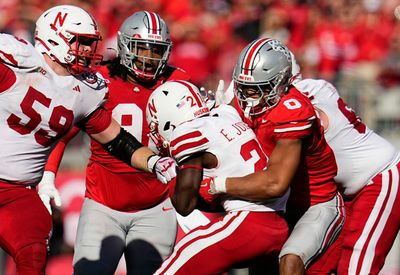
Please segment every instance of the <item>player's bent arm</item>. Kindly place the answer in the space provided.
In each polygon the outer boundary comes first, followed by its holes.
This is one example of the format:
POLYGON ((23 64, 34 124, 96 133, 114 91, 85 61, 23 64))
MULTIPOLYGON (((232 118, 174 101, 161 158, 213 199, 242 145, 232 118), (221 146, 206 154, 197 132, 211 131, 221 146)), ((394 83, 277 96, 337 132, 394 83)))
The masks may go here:
POLYGON ((283 196, 288 189, 295 175, 301 160, 302 141, 298 139, 279 139, 270 157, 268 164, 267 169, 253 173, 243 177, 233 177, 227 178, 225 183, 226 193, 233 196, 237 196, 242 198, 256 200, 262 200, 276 198, 283 196))
POLYGON ((112 119, 110 125, 102 131, 94 134, 89 134, 93 139, 102 144, 105 149, 111 154, 121 160, 140 170, 149 171, 148 164, 148 159, 152 156, 156 154, 147 147, 143 146, 136 138, 121 127, 118 122, 112 119))
POLYGON ((178 165, 178 170, 175 188, 173 195, 171 196, 171 200, 177 212, 182 215, 185 216, 189 215, 196 207, 198 203, 198 193, 203 176, 203 172, 202 161, 201 157, 197 157, 181 162, 179 166, 178 165))

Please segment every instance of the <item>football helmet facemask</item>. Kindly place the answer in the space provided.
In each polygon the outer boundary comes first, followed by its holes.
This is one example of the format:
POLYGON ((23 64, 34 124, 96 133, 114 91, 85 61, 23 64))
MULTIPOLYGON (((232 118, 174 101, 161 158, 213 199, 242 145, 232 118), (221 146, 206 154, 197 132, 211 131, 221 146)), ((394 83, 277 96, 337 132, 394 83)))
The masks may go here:
POLYGON ((157 78, 164 70, 169 58, 172 46, 169 30, 163 19, 157 14, 153 12, 141 11, 135 13, 126 19, 119 29, 117 41, 119 55, 121 60, 121 64, 128 68, 137 77, 143 81, 148 81, 157 78))
POLYGON ((248 117, 260 114, 277 105, 281 97, 287 90, 290 84, 292 62, 290 53, 287 47, 278 40, 266 38, 262 38, 254 41, 243 49, 235 66, 233 76, 235 94, 241 108, 244 112, 244 116, 248 117))
POLYGON ((96 53, 97 48, 97 44, 101 39, 96 22, 86 11, 78 7, 70 5, 61 5, 49 9, 42 14, 36 22, 35 38, 35 46, 41 53, 45 53, 53 60, 61 64, 67 65, 72 74, 78 74, 90 69, 94 62, 96 64, 102 60, 102 55, 96 53))

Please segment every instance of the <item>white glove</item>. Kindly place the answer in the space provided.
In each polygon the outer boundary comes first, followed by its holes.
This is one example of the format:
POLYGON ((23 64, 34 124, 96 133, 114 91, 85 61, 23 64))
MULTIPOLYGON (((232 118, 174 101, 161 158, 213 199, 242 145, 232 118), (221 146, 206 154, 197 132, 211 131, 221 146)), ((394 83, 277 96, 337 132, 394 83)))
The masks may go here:
MULTIPOLYGON (((230 99, 226 99, 226 94, 225 89, 224 91, 225 85, 224 80, 219 80, 219 82, 217 88, 215 92, 215 97, 216 103, 217 105, 224 104, 229 104, 233 97, 229 100, 230 99)), ((233 94, 233 89, 232 92, 233 94)))
POLYGON ((175 160, 169 157, 162 157, 157 155, 153 155, 148 158, 148 162, 147 163, 149 171, 156 174, 158 180, 165 184, 172 180, 176 175, 176 165, 175 160))
POLYGON ((58 207, 61 207, 61 198, 59 193, 57 189, 55 188, 54 183, 55 179, 55 175, 53 172, 49 171, 45 171, 41 180, 39 184, 38 185, 38 194, 43 203, 51 215, 52 214, 51 205, 50 203, 52 199, 54 201, 54 205, 58 207))

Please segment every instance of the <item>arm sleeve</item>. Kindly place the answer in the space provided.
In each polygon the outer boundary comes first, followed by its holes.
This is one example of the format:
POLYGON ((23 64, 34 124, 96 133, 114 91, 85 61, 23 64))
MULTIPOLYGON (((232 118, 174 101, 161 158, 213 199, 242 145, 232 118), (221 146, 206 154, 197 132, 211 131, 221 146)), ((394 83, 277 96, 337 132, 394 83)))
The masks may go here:
POLYGON ((48 159, 45 167, 45 171, 50 171, 56 174, 59 168, 65 149, 66 146, 69 142, 73 138, 77 135, 80 130, 79 128, 75 127, 73 127, 58 143, 53 150, 50 155, 48 159))
POLYGON ((4 92, 5 91, 11 87, 16 81, 16 76, 14 72, 9 68, 7 66, 0 62, 0 93, 4 92))
POLYGON ((90 135, 99 133, 107 129, 111 123, 112 119, 111 114, 108 113, 103 106, 100 106, 100 107, 87 117, 80 121, 77 125, 80 128, 86 132, 90 135))

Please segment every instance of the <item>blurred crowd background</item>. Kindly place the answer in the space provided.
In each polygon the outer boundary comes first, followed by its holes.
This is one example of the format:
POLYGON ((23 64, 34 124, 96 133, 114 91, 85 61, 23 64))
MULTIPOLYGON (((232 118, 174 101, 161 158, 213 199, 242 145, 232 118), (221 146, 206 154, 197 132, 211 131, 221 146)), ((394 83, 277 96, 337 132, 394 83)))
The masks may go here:
MULTIPOLYGON (((140 10, 154 11, 161 15, 169 27, 173 41, 173 46, 170 63, 186 70, 192 77, 193 82, 208 89, 216 89, 219 78, 225 80, 226 86, 230 82, 234 64, 240 52, 247 43, 259 37, 272 37, 285 42, 295 54, 304 77, 321 78, 331 81, 338 89, 349 105, 361 116, 368 126, 387 138, 399 147, 400 141, 400 0, 146 0, 73 0, 69 1, 53 0, 0 0, 0 32, 7 32, 33 42, 33 34, 36 20, 43 11, 55 5, 64 4, 72 4, 83 8, 92 14, 98 23, 103 37, 99 50, 106 58, 115 54, 117 31, 123 20, 134 12, 140 10)), ((87 136, 82 135, 74 139, 68 147, 56 182, 65 194, 63 200, 64 206, 55 218, 55 229, 52 244, 52 256, 67 254, 72 252, 74 232, 80 207, 79 197, 83 194, 84 171, 88 156, 87 136), (70 217, 66 214, 69 207, 74 215, 70 217)), ((400 258, 398 250, 389 260, 385 274, 400 274, 400 258)), ((71 264, 68 257, 66 263, 71 264)))

